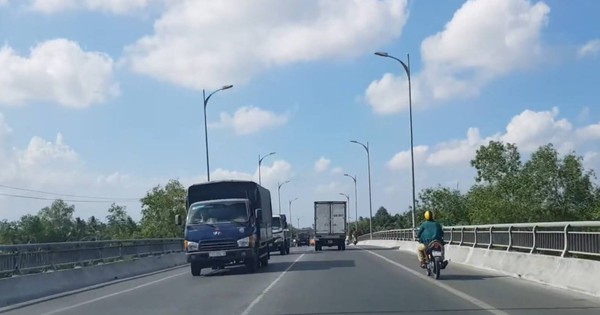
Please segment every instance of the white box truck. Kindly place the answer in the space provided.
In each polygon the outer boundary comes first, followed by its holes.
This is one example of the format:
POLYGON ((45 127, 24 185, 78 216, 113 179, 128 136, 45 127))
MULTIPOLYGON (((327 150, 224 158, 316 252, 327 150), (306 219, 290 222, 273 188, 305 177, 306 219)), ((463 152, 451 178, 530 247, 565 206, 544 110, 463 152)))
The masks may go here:
POLYGON ((314 201, 315 215, 315 251, 321 251, 323 246, 330 247, 337 246, 339 250, 345 250, 345 237, 347 233, 347 203, 344 201, 314 201))

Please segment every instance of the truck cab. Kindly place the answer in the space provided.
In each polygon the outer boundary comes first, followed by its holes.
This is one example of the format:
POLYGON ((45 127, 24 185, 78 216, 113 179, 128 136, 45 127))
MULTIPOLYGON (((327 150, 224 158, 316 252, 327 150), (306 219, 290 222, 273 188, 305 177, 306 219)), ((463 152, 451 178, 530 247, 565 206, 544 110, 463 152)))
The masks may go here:
POLYGON ((310 244, 310 236, 308 232, 300 232, 298 235, 297 242, 297 246, 309 246, 310 244))
POLYGON ((283 213, 278 215, 273 215, 271 223, 272 228, 272 232, 274 240, 274 245, 270 249, 271 252, 275 251, 279 251, 280 255, 284 255, 289 254, 290 250, 291 242, 291 237, 287 222, 286 216, 283 213))
POLYGON ((253 182, 247 181, 219 181, 193 185, 188 188, 187 204, 188 210, 185 219, 178 215, 175 218, 177 224, 184 227, 184 251, 193 276, 199 276, 203 268, 221 269, 231 265, 245 265, 250 272, 256 272, 260 266, 267 266, 270 257, 269 246, 273 241, 271 226, 271 205, 270 194, 268 190, 253 182))

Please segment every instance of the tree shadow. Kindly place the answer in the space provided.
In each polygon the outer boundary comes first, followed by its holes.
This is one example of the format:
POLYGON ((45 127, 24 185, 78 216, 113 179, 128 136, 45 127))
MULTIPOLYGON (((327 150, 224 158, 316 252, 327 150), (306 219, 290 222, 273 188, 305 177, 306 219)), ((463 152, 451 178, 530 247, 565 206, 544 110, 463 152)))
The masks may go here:
MULTIPOLYGON (((290 265, 294 264, 287 272, 301 271, 305 271, 328 270, 336 268, 353 268, 356 266, 354 260, 324 260, 322 261, 298 261, 294 263, 292 262, 283 262, 271 263, 268 265, 259 269, 257 273, 279 273, 287 270, 290 265)), ((246 267, 242 265, 238 266, 232 266, 217 270, 211 270, 201 275, 208 277, 249 274, 246 267)))

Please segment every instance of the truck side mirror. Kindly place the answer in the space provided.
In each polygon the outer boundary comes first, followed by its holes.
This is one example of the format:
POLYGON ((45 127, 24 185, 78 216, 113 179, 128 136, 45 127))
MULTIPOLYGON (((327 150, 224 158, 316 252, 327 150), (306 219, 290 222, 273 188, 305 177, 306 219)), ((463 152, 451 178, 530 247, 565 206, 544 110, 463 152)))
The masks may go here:
POLYGON ((255 211, 255 218, 256 216, 255 220, 257 223, 261 223, 262 221, 262 210, 261 208, 257 208, 255 211))
POLYGON ((283 229, 287 229, 288 228, 287 219, 286 215, 284 214, 280 214, 280 216, 282 223, 282 227, 283 229))
POLYGON ((182 224, 182 220, 181 215, 177 214, 175 217, 175 224, 179 226, 183 225, 182 224))

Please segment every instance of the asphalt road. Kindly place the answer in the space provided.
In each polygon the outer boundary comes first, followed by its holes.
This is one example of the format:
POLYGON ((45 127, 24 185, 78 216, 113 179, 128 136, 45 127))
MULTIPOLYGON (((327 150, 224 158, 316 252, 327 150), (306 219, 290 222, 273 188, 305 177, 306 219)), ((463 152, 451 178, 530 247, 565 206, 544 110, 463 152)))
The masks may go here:
POLYGON ((414 254, 394 250, 368 247, 349 247, 346 251, 326 250, 315 253, 312 247, 294 248, 290 255, 280 256, 274 252, 269 266, 255 274, 246 274, 243 266, 219 271, 206 270, 201 277, 192 277, 188 267, 181 268, 48 301, 4 313, 13 315, 54 314, 68 315, 73 314, 97 315, 138 314, 150 315, 159 314, 266 314, 295 315, 382 314, 600 314, 600 299, 564 290, 554 289, 537 284, 493 273, 451 264, 442 272, 442 279, 437 281, 424 276, 423 270, 419 268, 414 254))

